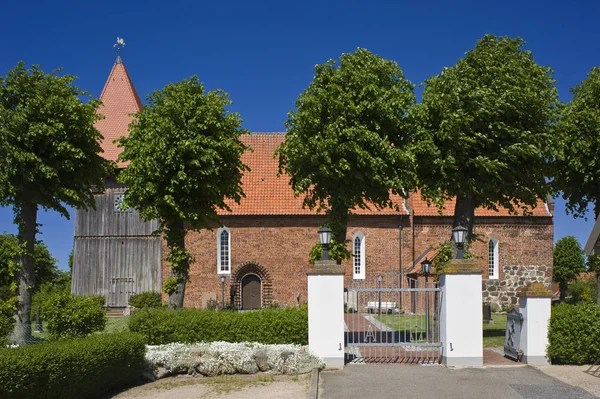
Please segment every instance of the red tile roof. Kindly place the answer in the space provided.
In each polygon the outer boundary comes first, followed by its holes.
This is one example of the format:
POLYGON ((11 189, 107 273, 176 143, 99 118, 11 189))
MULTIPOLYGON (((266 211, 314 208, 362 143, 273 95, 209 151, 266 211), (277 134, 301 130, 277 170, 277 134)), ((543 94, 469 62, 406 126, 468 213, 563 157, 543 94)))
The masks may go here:
MULTIPOLYGON (((412 209, 408 209, 413 213, 414 216, 440 216, 439 209, 434 205, 428 206, 427 201, 422 199, 420 192, 412 194, 412 209)), ((492 216, 490 217, 499 216, 509 217, 515 215, 510 215, 508 209, 503 207, 498 207, 498 211, 491 210, 480 207, 475 209, 475 216, 483 217, 492 216)), ((528 207, 528 211, 535 217, 548 217, 552 216, 545 202, 538 200, 536 207, 532 209, 528 207)), ((441 213, 442 216, 453 216, 456 202, 455 197, 445 202, 445 203, 441 213)), ((523 211, 519 209, 518 214, 523 216, 523 211)))
MULTIPOLYGON (((278 161, 274 156, 274 151, 284 141, 285 133, 257 133, 243 136, 243 141, 253 149, 242 154, 242 161, 252 169, 242 177, 243 189, 246 195, 239 205, 232 201, 228 202, 232 212, 218 211, 222 215, 312 215, 316 212, 302 207, 303 197, 295 197, 289 182, 289 177, 285 175, 278 177, 278 161)), ((113 67, 100 97, 103 104, 98 110, 105 118, 96 122, 96 127, 104 137, 101 144, 104 151, 102 157, 115 161, 122 150, 113 141, 128 134, 128 127, 132 120, 131 115, 142 110, 142 104, 124 65, 119 57, 113 67)), ((394 195, 392 199, 399 209, 386 208, 378 211, 373 205, 368 209, 358 209, 351 212, 360 215, 404 215, 408 214, 404 198, 394 195)), ((412 195, 412 212, 417 216, 436 216, 440 215, 436 206, 428 206, 418 193, 412 195)), ((478 208, 475 212, 475 216, 509 216, 508 211, 501 207, 498 212, 478 208)), ((551 216, 545 204, 540 200, 537 207, 533 210, 533 216, 551 216)), ((455 200, 446 201, 442 216, 453 216, 455 200)), ((128 163, 119 162, 118 167, 125 167, 128 163)))
MULTIPOLYGON (((243 136, 242 141, 251 147, 253 151, 246 151, 242 156, 242 161, 250 167, 251 171, 245 173, 242 179, 242 185, 246 197, 242 199, 239 205, 232 201, 227 202, 233 212, 219 211, 219 215, 314 215, 315 211, 302 207, 303 197, 295 197, 287 175, 277 176, 278 168, 278 159, 274 157, 275 150, 284 141, 285 133, 255 133, 250 135, 243 136)), ((365 215, 392 215, 407 214, 406 210, 402 205, 404 201, 401 197, 395 196, 395 203, 400 204, 400 212, 390 208, 378 211, 374 207, 370 209, 360 209, 353 211, 354 214, 365 215)))
MULTIPOLYGON (((142 109, 142 104, 124 65, 118 57, 106 82, 100 98, 103 104, 97 112, 104 115, 104 119, 97 121, 95 125, 104 138, 101 144, 104 151, 101 155, 105 158, 114 161, 122 151, 113 141, 123 136, 128 136, 128 126, 132 119, 131 114, 138 112, 142 109)), ((118 167, 125 167, 127 163, 119 162, 118 167)))

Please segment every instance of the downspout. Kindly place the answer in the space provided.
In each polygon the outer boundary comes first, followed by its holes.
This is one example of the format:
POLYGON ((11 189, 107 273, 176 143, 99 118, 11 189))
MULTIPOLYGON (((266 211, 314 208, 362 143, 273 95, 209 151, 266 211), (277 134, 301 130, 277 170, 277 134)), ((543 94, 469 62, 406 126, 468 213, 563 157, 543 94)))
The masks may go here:
MULTIPOLYGON (((404 273, 402 261, 403 239, 402 241, 403 236, 402 219, 402 215, 400 215, 399 236, 399 273, 400 271, 399 278, 399 288, 402 289, 403 287, 404 273)), ((399 293, 399 309, 402 310, 403 308, 403 294, 401 290, 399 293)))

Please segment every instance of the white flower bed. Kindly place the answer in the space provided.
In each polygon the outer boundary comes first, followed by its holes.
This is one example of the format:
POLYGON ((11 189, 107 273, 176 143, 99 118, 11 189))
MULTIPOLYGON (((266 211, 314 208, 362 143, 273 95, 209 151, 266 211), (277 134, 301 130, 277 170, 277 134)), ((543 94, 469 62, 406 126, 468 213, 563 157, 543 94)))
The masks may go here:
POLYGON ((268 371, 274 374, 301 374, 310 372, 314 368, 321 368, 325 365, 318 357, 309 352, 307 346, 295 345, 266 345, 255 343, 238 343, 214 342, 210 343, 182 344, 176 343, 154 346, 147 346, 146 359, 156 378, 177 374, 194 374, 198 373, 207 376, 213 376, 227 374, 249 374, 261 371, 268 371))

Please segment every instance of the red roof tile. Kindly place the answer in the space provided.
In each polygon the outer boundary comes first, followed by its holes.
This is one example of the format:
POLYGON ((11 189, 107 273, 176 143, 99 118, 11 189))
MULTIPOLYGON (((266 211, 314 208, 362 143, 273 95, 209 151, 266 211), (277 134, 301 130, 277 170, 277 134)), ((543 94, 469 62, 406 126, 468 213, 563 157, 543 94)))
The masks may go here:
MULTIPOLYGON (((426 200, 422 200, 419 190, 416 194, 412 194, 412 209, 409 210, 413 212, 414 216, 440 216, 439 209, 434 205, 429 206, 426 200)), ((504 216, 506 217, 515 215, 510 215, 508 209, 503 207, 498 207, 498 211, 488 209, 480 207, 475 209, 475 216, 483 217, 486 216, 504 216)), ((534 209, 528 208, 534 217, 547 217, 552 216, 545 202, 538 200, 537 206, 534 209)), ((453 216, 456 202, 455 197, 445 202, 445 203, 441 213, 442 216, 453 216)), ((522 210, 518 211, 519 215, 524 214, 522 210)))
MULTIPOLYGON (((246 196, 241 201, 239 205, 232 201, 227 202, 233 212, 219 211, 219 215, 314 215, 315 211, 302 207, 303 197, 294 197, 294 193, 289 183, 289 176, 285 175, 278 177, 278 159, 274 157, 275 150, 284 141, 285 133, 255 133, 250 135, 243 136, 242 141, 251 147, 253 151, 246 151, 242 156, 242 161, 250 167, 251 171, 245 173, 242 179, 243 190, 246 196)), ((395 203, 400 204, 400 211, 389 208, 377 212, 374 206, 370 209, 360 209, 353 211, 354 214, 365 215, 392 215, 407 214, 406 210, 402 207, 403 201, 402 197, 395 196, 395 203)))
MULTIPOLYGON (((96 127, 104 137, 101 145, 104 151, 101 155, 108 160, 116 161, 117 157, 122 151, 113 141, 123 136, 128 136, 128 126, 132 119, 131 114, 138 112, 142 109, 142 104, 124 65, 118 58, 115 63, 107 80, 100 98, 103 104, 97 111, 100 114, 104 115, 104 119, 97 121, 95 125, 96 127)), ((125 167, 127 163, 119 162, 118 167, 125 167)))

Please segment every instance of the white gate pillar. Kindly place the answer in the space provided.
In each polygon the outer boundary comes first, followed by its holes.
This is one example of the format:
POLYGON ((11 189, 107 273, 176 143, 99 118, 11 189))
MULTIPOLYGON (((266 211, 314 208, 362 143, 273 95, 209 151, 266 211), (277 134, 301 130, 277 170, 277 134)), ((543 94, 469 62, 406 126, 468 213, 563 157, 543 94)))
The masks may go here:
POLYGON ((455 260, 450 261, 443 271, 440 277, 441 298, 440 319, 440 338, 442 345, 442 352, 441 361, 446 367, 458 366, 483 367, 483 327, 482 304, 482 273, 472 260, 467 259, 455 260))
POLYGON ((333 259, 328 261, 315 261, 315 268, 307 272, 308 280, 308 324, 309 334, 308 339, 309 349, 323 360, 327 367, 344 367, 344 272, 333 259))
POLYGON ((523 317, 523 322, 520 337, 520 347, 523 353, 523 362, 532 365, 545 365, 549 364, 546 349, 549 343, 548 338, 548 328, 551 312, 551 301, 552 293, 548 290, 540 283, 532 283, 527 285, 525 289, 517 293, 519 300, 519 310, 523 317))

